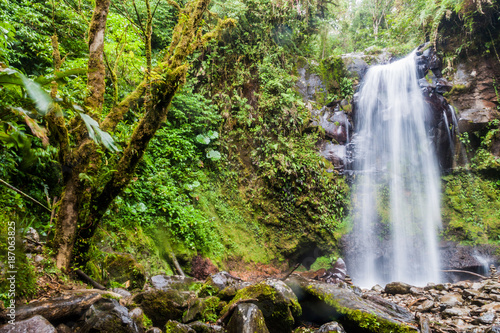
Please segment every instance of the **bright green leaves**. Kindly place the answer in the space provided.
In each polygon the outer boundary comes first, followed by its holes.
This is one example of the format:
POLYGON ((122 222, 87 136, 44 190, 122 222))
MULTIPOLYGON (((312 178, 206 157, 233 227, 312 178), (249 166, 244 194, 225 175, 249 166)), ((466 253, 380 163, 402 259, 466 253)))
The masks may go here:
POLYGON ((221 155, 220 152, 217 151, 212 149, 208 149, 206 155, 206 157, 213 161, 217 161, 221 159, 221 155))
MULTIPOLYGON (((211 141, 217 139, 219 136, 218 132, 214 131, 209 131, 206 133, 197 135, 195 139, 196 142, 201 144, 206 145, 210 144, 211 141)), ((206 157, 212 161, 217 161, 221 159, 221 153, 218 151, 211 148, 207 148, 206 151, 206 157)))
POLYGON ((29 79, 23 74, 11 68, 0 68, 0 85, 4 86, 7 85, 15 85, 23 87, 29 96, 36 106, 36 109, 44 116, 48 111, 52 102, 52 100, 48 94, 43 90, 39 84, 29 79))
POLYGON ((120 150, 115 144, 113 139, 110 134, 100 129, 99 124, 94 119, 87 115, 83 113, 78 113, 84 122, 87 128, 89 137, 97 143, 102 145, 109 150, 113 152, 119 152, 120 150))
POLYGON ((208 145, 210 142, 211 141, 209 137, 202 134, 200 134, 196 136, 195 141, 201 144, 208 145))

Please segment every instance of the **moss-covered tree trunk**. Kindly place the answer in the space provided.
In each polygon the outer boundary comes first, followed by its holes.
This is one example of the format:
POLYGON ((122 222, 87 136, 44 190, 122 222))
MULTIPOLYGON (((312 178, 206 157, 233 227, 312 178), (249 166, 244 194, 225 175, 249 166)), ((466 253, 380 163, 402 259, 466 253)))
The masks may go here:
MULTIPOLYGON (((195 0, 186 5, 179 15, 179 21, 174 30, 171 44, 165 56, 156 68, 152 69, 155 79, 151 81, 146 77, 129 96, 113 108, 100 125, 103 130, 113 130, 129 109, 145 92, 149 83, 151 91, 151 101, 147 104, 145 114, 138 124, 119 160, 111 177, 100 190, 93 186, 89 186, 81 179, 80 174, 95 175, 100 172, 100 163, 96 159, 96 145, 83 132, 78 148, 62 155, 62 161, 66 165, 65 188, 61 202, 56 225, 55 245, 57 267, 66 268, 70 266, 73 254, 79 255, 87 253, 90 239, 95 232, 101 219, 114 199, 128 184, 150 141, 166 117, 168 108, 178 88, 184 81, 188 67, 187 58, 197 47, 217 36, 222 29, 230 24, 234 24, 233 20, 221 21, 213 31, 202 35, 200 29, 203 16, 211 0, 195 0)), ((87 100, 87 106, 92 109, 99 108, 99 104, 91 103, 87 100)), ((96 82, 89 79, 89 86, 96 89, 96 82)), ((93 19, 98 17, 102 19, 104 15, 98 16, 94 14, 93 19)), ((91 93, 92 98, 98 95, 91 93)))

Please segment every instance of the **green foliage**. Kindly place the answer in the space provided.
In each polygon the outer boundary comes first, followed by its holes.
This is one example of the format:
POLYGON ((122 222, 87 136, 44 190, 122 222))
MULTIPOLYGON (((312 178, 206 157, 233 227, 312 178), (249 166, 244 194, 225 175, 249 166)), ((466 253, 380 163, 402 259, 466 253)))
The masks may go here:
POLYGON ((0 212, 0 259, 3 264, 0 268, 0 275, 3 277, 0 281, 0 300, 7 302, 15 296, 15 299, 32 296, 35 294, 38 288, 37 284, 37 273, 35 268, 26 256, 23 250, 24 246, 21 240, 20 231, 21 224, 16 221, 17 217, 5 211, 0 212), (12 283, 6 278, 14 276, 15 291, 13 296, 10 288, 12 283), (14 242, 7 237, 16 237, 14 242), (12 262, 14 266, 10 267, 8 263, 12 262), (11 273, 13 271, 16 273, 11 273))
POLYGON ((500 216, 500 184, 496 178, 487 178, 483 176, 467 173, 458 173, 444 177, 443 216, 443 220, 445 224, 444 236, 450 239, 473 245, 474 244, 494 243, 498 242, 500 234, 500 227, 498 223, 500 216))

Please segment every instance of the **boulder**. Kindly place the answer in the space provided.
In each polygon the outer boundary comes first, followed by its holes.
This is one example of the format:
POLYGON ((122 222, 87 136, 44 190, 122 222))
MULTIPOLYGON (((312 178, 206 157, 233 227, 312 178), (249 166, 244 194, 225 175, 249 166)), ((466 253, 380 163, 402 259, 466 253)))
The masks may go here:
POLYGON ((78 331, 80 333, 89 333, 93 332, 108 333, 114 333, 118 332, 125 333, 143 333, 142 326, 137 323, 129 316, 129 312, 127 308, 121 305, 115 299, 101 299, 89 308, 83 317, 83 323, 78 331))
POLYGON ((30 333, 34 332, 39 333, 57 333, 56 329, 52 326, 48 320, 43 317, 39 315, 36 315, 28 319, 16 321, 14 325, 8 323, 4 325, 0 326, 0 333, 30 333))
POLYGON ((172 290, 150 290, 138 294, 133 297, 132 302, 141 307, 148 318, 150 318, 154 326, 159 327, 164 327, 169 320, 180 320, 190 301, 196 298, 195 292, 172 290))
POLYGON ((293 289, 296 295, 299 295, 299 300, 303 310, 302 320, 316 322, 321 322, 338 321, 348 331, 358 331, 364 329, 375 332, 380 332, 403 331, 414 332, 418 331, 416 328, 415 317, 407 310, 389 301, 384 300, 377 296, 371 295, 366 295, 364 299, 355 293, 351 288, 343 287, 342 284, 335 285, 306 279, 299 276, 287 279, 288 284, 293 289))
POLYGON ((450 293, 442 296, 440 299, 441 304, 446 307, 453 307, 459 305, 460 305, 463 303, 463 299, 461 295, 457 293, 450 293))
POLYGON ((156 327, 153 327, 149 329, 145 332, 148 333, 162 333, 161 329, 156 327))
POLYGON ((386 293, 394 295, 399 294, 409 294, 411 291, 412 286, 403 282, 391 282, 385 286, 385 291, 386 293))
POLYGON ((244 303, 238 305, 234 311, 228 323, 227 328, 227 333, 268 333, 270 332, 266 326, 266 323, 262 312, 259 307, 253 304, 244 303))
POLYGON ((142 289, 146 281, 145 269, 142 265, 138 264, 132 255, 126 254, 112 253, 106 257, 103 264, 103 268, 108 272, 110 279, 119 283, 123 284, 129 281, 131 289, 142 289))
POLYGON ((301 315, 301 309, 296 296, 290 287, 286 285, 283 281, 274 279, 269 279, 260 283, 246 287, 238 291, 232 301, 225 307, 221 313, 223 315, 231 309, 233 305, 242 300, 251 300, 262 312, 268 328, 270 332, 277 333, 286 333, 290 332, 295 322, 295 318, 301 315))
POLYGON ((346 333, 344 329, 339 323, 335 322, 330 322, 323 325, 317 330, 316 329, 315 333, 334 333, 336 332, 341 333, 346 333))
POLYGON ((198 320, 215 322, 217 319, 217 310, 220 300, 217 296, 210 296, 209 297, 192 299, 190 303, 182 318, 182 322, 186 323, 198 320))
POLYGON ((201 297, 207 296, 215 294, 222 300, 229 301, 234 297, 237 291, 241 289, 250 285, 250 283, 244 282, 240 279, 231 275, 227 271, 223 271, 212 275, 207 278, 199 293, 201 297))
POLYGON ((196 333, 190 326, 183 324, 180 323, 175 321, 170 320, 166 323, 165 328, 165 332, 168 333, 196 333))
POLYGON ((198 321, 191 323, 188 325, 197 332, 195 333, 221 333, 225 332, 223 328, 221 326, 212 324, 205 323, 198 321))
POLYGON ((163 290, 175 290, 188 291, 190 286, 194 281, 193 279, 188 277, 177 275, 167 276, 169 275, 157 275, 150 278, 151 285, 154 289, 163 290))

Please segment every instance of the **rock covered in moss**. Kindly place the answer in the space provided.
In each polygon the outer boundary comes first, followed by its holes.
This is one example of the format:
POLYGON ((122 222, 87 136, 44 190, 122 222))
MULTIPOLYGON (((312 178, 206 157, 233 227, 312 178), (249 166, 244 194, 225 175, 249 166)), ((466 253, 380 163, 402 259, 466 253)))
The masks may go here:
POLYGON ((165 327, 165 333, 196 333, 190 326, 183 324, 180 323, 176 321, 169 320, 166 324, 165 327))
POLYGON ((342 284, 334 285, 306 279, 299 276, 295 276, 287 280, 288 284, 299 297, 304 312, 302 318, 307 321, 318 322, 324 322, 334 320, 342 324, 347 331, 353 331, 366 330, 379 333, 382 332, 414 332, 418 331, 415 326, 415 317, 408 311, 391 302, 378 298, 368 299, 364 299, 353 291, 350 287, 343 286, 342 284))
POLYGON ((141 307, 148 318, 150 318, 154 326, 160 327, 164 327, 168 320, 180 320, 189 302, 196 298, 195 292, 172 290, 150 290, 138 294, 133 297, 132 302, 141 307))
POLYGON ((241 289, 250 285, 248 282, 244 282, 240 279, 231 275, 227 271, 223 271, 212 275, 207 278, 199 293, 201 297, 212 295, 217 295, 220 299, 228 301, 232 299, 235 295, 237 291, 241 289))
POLYGON ((78 332, 83 333, 97 332, 106 333, 114 333, 118 332, 127 333, 142 333, 143 331, 142 327, 135 322, 130 316, 127 308, 121 305, 115 299, 101 299, 90 307, 85 314, 83 318, 84 322, 78 332))
POLYGON ((136 262, 133 256, 129 254, 124 254, 112 253, 105 259, 104 264, 104 269, 109 273, 110 279, 119 283, 125 283, 130 280, 130 285, 131 289, 142 289, 146 281, 145 270, 143 266, 136 262))
POLYGON ((197 320, 209 321, 214 322, 217 320, 217 310, 219 305, 220 299, 215 296, 211 296, 204 298, 197 298, 192 300, 192 303, 190 303, 181 320, 185 323, 191 322, 197 320))
POLYGON ((245 303, 241 304, 238 304, 231 317, 227 326, 227 333, 269 333, 262 311, 256 305, 249 303, 245 303))
POLYGON ((266 322, 266 326, 269 328, 270 332, 277 333, 285 333, 290 332, 295 322, 295 318, 299 317, 302 311, 296 296, 291 289, 282 281, 273 279, 269 279, 260 283, 246 287, 238 291, 232 301, 223 309, 222 314, 228 311, 232 305, 241 300, 254 300, 253 303, 259 307, 263 314, 266 322))

